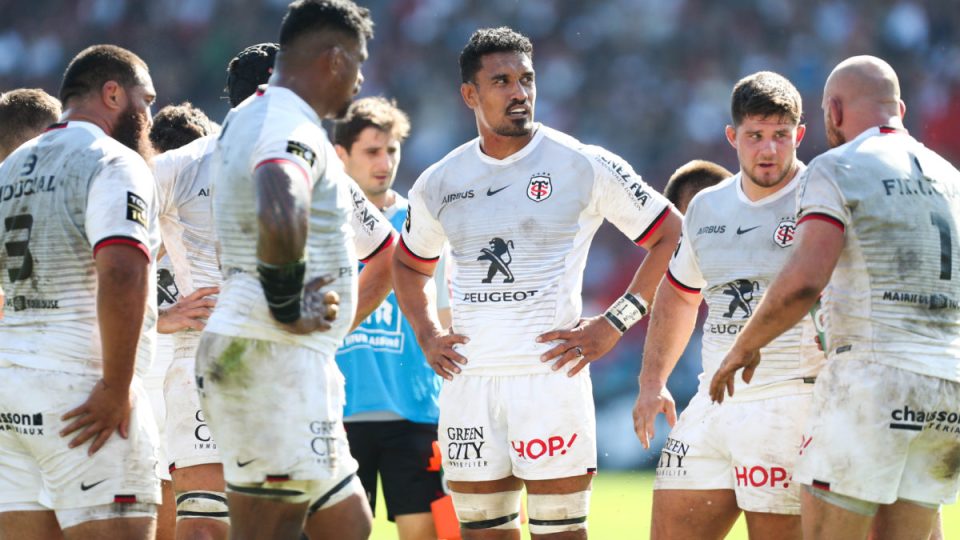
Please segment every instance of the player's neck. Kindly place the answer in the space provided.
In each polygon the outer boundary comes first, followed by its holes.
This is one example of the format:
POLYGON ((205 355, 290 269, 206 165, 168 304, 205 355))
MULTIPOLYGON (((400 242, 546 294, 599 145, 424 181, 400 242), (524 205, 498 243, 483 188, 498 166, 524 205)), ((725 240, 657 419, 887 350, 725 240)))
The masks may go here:
POLYGON ((71 108, 63 112, 60 121, 64 123, 69 122, 76 122, 80 121, 90 123, 100 128, 105 133, 111 136, 112 130, 112 123, 102 116, 80 108, 71 108))
POLYGON ((798 162, 794 161, 790 172, 779 182, 775 186, 763 187, 758 185, 741 169, 740 185, 744 195, 752 202, 756 202, 772 195, 787 187, 792 181, 798 173, 800 167, 798 162))
POLYGON ((480 132, 480 146, 483 153, 495 159, 502 160, 523 149, 532 140, 536 130, 534 129, 527 134, 522 136, 504 136, 498 135, 492 132, 480 132))
POLYGON ((396 191, 389 189, 381 194, 375 194, 365 193, 369 201, 381 211, 393 206, 396 202, 396 191))

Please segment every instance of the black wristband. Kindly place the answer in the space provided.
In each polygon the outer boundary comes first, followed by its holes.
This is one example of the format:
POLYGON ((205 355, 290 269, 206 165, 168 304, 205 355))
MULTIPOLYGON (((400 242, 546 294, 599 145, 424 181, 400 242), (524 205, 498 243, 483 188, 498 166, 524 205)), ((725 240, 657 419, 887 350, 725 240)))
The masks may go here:
POLYGON ((258 261, 257 270, 268 306, 275 319, 281 323, 293 323, 301 317, 301 295, 303 288, 306 265, 304 259, 295 262, 282 265, 274 265, 258 261))

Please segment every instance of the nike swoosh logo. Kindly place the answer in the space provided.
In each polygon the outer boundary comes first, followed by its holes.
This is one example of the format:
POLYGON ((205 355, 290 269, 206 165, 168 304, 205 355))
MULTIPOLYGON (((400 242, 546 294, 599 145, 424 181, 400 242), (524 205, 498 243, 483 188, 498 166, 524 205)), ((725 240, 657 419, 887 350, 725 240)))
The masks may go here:
POLYGON ((749 228, 746 229, 742 229, 738 226, 737 232, 736 230, 737 235, 741 235, 760 227, 761 226, 756 226, 749 228))
POLYGON ((106 481, 106 479, 104 479, 100 481, 89 485, 84 484, 86 483, 81 482, 81 489, 82 491, 86 491, 93 488, 102 483, 106 481))
POLYGON ((245 462, 241 462, 239 459, 235 462, 239 468, 242 468, 246 466, 255 461, 256 461, 257 458, 255 458, 245 462))
POLYGON ((494 195, 507 188, 509 185, 500 188, 496 190, 491 190, 489 187, 486 193, 488 197, 494 195))

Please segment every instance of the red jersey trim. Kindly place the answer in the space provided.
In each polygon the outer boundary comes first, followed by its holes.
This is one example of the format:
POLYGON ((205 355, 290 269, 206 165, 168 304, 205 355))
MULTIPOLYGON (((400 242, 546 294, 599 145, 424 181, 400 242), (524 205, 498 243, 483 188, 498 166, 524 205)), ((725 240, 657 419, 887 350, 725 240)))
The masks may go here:
POLYGON ((93 253, 94 259, 101 248, 108 246, 119 244, 128 245, 141 251, 150 262, 151 258, 150 251, 143 243, 136 239, 130 237, 120 236, 111 236, 101 240, 94 246, 93 253))
POLYGON ((905 129, 897 128, 890 126, 880 126, 878 131, 882 134, 886 134, 901 133, 908 134, 908 131, 905 129))
POLYGON ((360 259, 360 262, 365 264, 371 259, 379 253, 394 243, 394 234, 390 232, 385 240, 367 256, 364 258, 360 259))
POLYGON ((270 163, 288 163, 294 165, 299 170, 300 170, 308 184, 308 187, 310 187, 310 177, 306 170, 298 163, 292 160, 283 158, 270 158, 272 159, 267 159, 260 162, 254 167, 254 170, 258 169, 261 166, 270 163))
POLYGON ((432 258, 428 258, 422 257, 413 252, 406 244, 402 236, 401 235, 400 242, 400 247, 408 254, 412 257, 422 262, 429 263, 433 263, 438 262, 439 256, 432 258))
POLYGON ((823 221, 831 224, 839 228, 841 232, 845 232, 845 226, 840 220, 830 215, 823 213, 809 213, 800 218, 797 224, 798 226, 806 221, 813 220, 823 221))
POLYGON ((654 221, 638 238, 634 240, 634 244, 641 245, 656 231, 666 218, 669 213, 670 208, 669 204, 654 221))
POLYGON ((52 124, 46 128, 44 132, 49 132, 55 130, 66 128, 68 124, 68 122, 59 122, 61 123, 56 123, 52 124))
POLYGON ((702 289, 690 287, 684 284, 677 279, 668 268, 666 275, 667 281, 676 288, 683 292, 691 294, 699 294, 702 289))

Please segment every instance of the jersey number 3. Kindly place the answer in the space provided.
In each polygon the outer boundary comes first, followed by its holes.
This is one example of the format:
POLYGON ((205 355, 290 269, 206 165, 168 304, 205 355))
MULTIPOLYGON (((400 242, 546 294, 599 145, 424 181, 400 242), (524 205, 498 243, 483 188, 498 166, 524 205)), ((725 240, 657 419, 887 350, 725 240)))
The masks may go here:
POLYGON ((33 271, 33 259, 28 247, 33 223, 33 217, 29 214, 20 214, 4 218, 4 226, 5 232, 10 233, 20 230, 25 231, 26 239, 14 241, 8 241, 4 245, 8 258, 19 257, 23 257, 23 262, 19 268, 8 268, 8 276, 11 282, 29 279, 32 275, 33 271))

